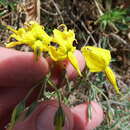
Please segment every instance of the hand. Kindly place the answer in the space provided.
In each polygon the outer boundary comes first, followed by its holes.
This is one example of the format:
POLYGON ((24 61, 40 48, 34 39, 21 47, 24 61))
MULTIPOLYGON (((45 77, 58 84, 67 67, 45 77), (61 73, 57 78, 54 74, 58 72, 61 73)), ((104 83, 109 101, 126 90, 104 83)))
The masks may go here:
MULTIPOLYGON (((61 87, 64 85, 59 83, 63 80, 62 73, 65 69, 69 80, 75 79, 78 75, 78 73, 68 61, 58 62, 60 63, 56 64, 49 58, 45 58, 41 57, 40 58, 37 62, 34 60, 34 56, 33 53, 29 52, 22 52, 10 49, 2 48, 0 48, 0 130, 4 128, 10 120, 12 111, 19 102, 23 100, 31 88, 37 83, 46 75, 51 71, 52 75, 51 78, 53 82, 57 85, 61 87)), ((48 130, 52 130, 54 129, 53 122, 54 115, 57 109, 58 109, 58 105, 57 101, 53 100, 51 100, 47 101, 41 102, 29 116, 29 117, 22 121, 19 120, 16 124, 13 130, 41 130, 43 129, 48 130)), ((63 130, 90 130, 87 128, 94 128, 100 124, 102 122, 103 118, 103 112, 101 107, 97 104, 95 105, 99 110, 99 114, 101 116, 96 125, 95 117, 91 119, 94 120, 90 123, 89 127, 88 125, 84 123, 86 118, 88 121, 88 117, 84 118, 80 113, 87 115, 86 112, 87 110, 83 111, 85 107, 87 109, 88 104, 84 104, 82 108, 78 106, 71 109, 63 104, 62 103, 62 107, 65 113, 66 118, 63 130), (79 114, 75 114, 77 113, 78 110, 79 114)), ((76 51, 75 54, 77 58, 79 63, 80 71, 82 72, 85 66, 85 62, 83 57, 80 51, 76 51)), ((29 97, 27 101, 27 105, 31 104, 34 100, 35 102, 37 97, 38 96, 40 87, 37 87, 29 97)), ((94 111, 92 111, 92 115, 94 112, 94 116, 95 115, 94 111)), ((48 86, 48 90, 49 88, 51 86, 48 86)), ((96 111, 96 115, 98 112, 98 111, 96 111)), ((92 109, 95 110, 95 108, 92 109)))
MULTIPOLYGON (((49 71, 49 67, 47 62, 45 58, 39 58, 41 59, 37 62, 34 61, 34 57, 33 53, 27 52, 23 52, 12 50, 13 49, 0 48, 0 129, 4 130, 3 129, 3 128, 7 123, 10 119, 11 115, 11 113, 16 104, 18 104, 26 95, 31 88, 33 86, 40 80, 41 80, 43 76, 47 74, 49 71)), ((38 89, 36 89, 30 96, 29 101, 28 99, 28 104, 32 102, 35 100, 39 92, 38 93, 38 89)))

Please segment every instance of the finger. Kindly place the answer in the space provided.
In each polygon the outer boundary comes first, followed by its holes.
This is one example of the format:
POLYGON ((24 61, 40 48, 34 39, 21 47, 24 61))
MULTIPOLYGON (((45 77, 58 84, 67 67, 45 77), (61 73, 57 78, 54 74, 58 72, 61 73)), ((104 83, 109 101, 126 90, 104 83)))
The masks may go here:
POLYGON ((48 73, 49 69, 49 67, 47 61, 43 58, 40 57, 38 62, 35 62, 33 53, 27 52, 22 52, 10 49, 8 49, 0 47, 0 107, 0 127, 2 127, 6 124, 5 123, 9 121, 10 113, 17 103, 22 100, 25 95, 27 94, 31 87, 33 87, 38 81, 42 79, 42 77, 48 73))
POLYGON ((28 87, 33 85, 38 82, 38 81, 42 79, 42 77, 48 73, 49 69, 47 61, 43 58, 41 56, 37 62, 33 59, 35 58, 33 54, 34 53, 28 52, 22 52, 10 49, 2 48, 1 46, 0 51, 0 87, 28 87))
MULTIPOLYGON (((47 57, 47 60, 49 65, 51 69, 51 80, 58 86, 64 86, 65 83, 61 82, 65 79, 64 72, 65 69, 66 71, 66 73, 68 77, 68 79, 72 80, 76 78, 78 75, 78 73, 72 65, 68 60, 66 60, 59 62, 55 62, 49 57, 47 57)), ((77 59, 81 73, 84 69, 85 67, 85 61, 83 56, 80 51, 76 50, 75 53, 75 55, 77 59)), ((51 88, 50 86, 47 88, 51 88)))
MULTIPOLYGON (((45 101, 43 102, 39 105, 37 107, 34 111, 28 118, 23 121, 20 121, 15 125, 14 130, 44 130, 42 129, 49 130, 55 130, 54 123, 54 117, 55 113, 57 110, 59 106, 57 102, 58 101, 52 100, 48 101, 45 101)), ((73 126, 73 120, 72 115, 70 109, 66 106, 62 104, 62 107, 65 113, 65 123, 63 129, 64 130, 72 130, 73 126)))
POLYGON ((92 130, 99 126, 103 120, 103 111, 101 107, 97 102, 93 101, 89 104, 91 105, 91 119, 88 118, 88 108, 89 110, 88 105, 89 103, 84 103, 76 106, 71 109, 72 112, 74 117, 74 126, 73 130, 92 130))
MULTIPOLYGON (((16 88, 16 87, 11 88, 13 87, 8 87, 4 88, 4 87, 0 89, 0 130, 3 130, 4 128, 9 122, 11 118, 11 115, 12 111, 17 104, 24 99, 24 98, 27 94, 30 89, 31 88, 19 87, 16 88)), ((28 105, 35 100, 36 100, 36 98, 39 92, 39 91, 38 87, 29 97, 29 98, 26 103, 26 105, 28 105)))
MULTIPOLYGON (((73 79, 77 77, 78 75, 78 74, 77 70, 73 67, 71 63, 69 62, 66 67, 66 69, 67 75, 69 79, 73 79)), ((77 59, 80 71, 82 72, 84 70, 85 66, 85 60, 83 56, 79 50, 76 50, 75 53, 75 55, 77 59)))

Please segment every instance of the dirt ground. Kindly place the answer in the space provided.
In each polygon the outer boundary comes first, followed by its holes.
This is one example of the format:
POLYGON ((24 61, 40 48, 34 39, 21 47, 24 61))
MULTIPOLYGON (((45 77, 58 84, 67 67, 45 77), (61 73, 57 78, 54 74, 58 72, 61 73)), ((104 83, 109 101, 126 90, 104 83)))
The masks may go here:
MULTIPOLYGON (((11 32, 5 28, 4 24, 12 26, 17 29, 23 26, 24 22, 31 20, 37 20, 40 24, 44 25, 47 32, 51 34, 53 29, 57 27, 61 24, 65 23, 69 29, 74 29, 76 35, 77 43, 79 43, 75 46, 79 49, 84 45, 88 45, 100 47, 108 49, 111 51, 112 59, 111 66, 116 74, 118 85, 123 95, 122 97, 116 94, 113 88, 106 79, 105 75, 102 73, 90 73, 87 68, 84 72, 84 77, 69 83, 70 85, 69 92, 66 86, 62 92, 66 95, 65 102, 71 106, 74 106, 80 103, 88 100, 95 99, 102 104, 105 112, 105 119, 101 126, 96 130, 129 130, 130 128, 130 116, 130 19, 127 22, 125 19, 126 17, 130 18, 130 4, 129 0, 65 0, 43 0, 39 3, 38 1, 32 0, 25 0, 15 1, 13 0, 1 3, 4 0, 0 0, 0 46, 5 47, 5 43, 7 43, 9 35, 11 32), (114 17, 111 18, 112 23, 104 24, 101 16, 110 11, 116 9, 126 10, 129 9, 128 13, 124 15, 122 19, 114 19, 114 17), (76 83, 76 87, 73 87, 73 82, 76 83), (85 83, 89 80, 90 82, 85 83), (122 119, 119 117, 122 116, 122 119), (94 97, 92 96, 94 93, 94 97), (98 89, 94 88, 97 87, 98 89)), ((16 50, 27 51, 32 51, 30 48, 24 45, 14 47, 16 50)), ((51 95, 51 93, 47 93, 47 97, 51 95)))

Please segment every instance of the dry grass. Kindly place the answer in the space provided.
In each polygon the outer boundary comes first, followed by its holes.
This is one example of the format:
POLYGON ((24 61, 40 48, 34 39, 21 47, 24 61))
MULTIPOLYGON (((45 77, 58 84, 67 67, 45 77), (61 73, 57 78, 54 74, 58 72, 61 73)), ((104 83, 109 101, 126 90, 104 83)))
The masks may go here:
MULTIPOLYGON (((111 53, 113 58, 112 67, 115 71, 117 76, 117 81, 120 89, 124 95, 121 97, 116 94, 112 87, 105 79, 104 74, 100 73, 98 74, 88 73, 88 69, 84 73, 84 78, 80 79, 80 77, 76 82, 78 87, 73 87, 73 83, 68 83, 69 88, 67 92, 63 93, 68 96, 64 100, 71 106, 75 105, 87 100, 91 100, 95 99, 99 101, 103 106, 105 113, 105 119, 101 126, 96 130, 129 130, 130 128, 130 85, 130 40, 129 23, 127 24, 129 29, 122 30, 115 28, 115 25, 109 25, 105 30, 101 30, 100 23, 96 22, 101 16, 101 15, 107 11, 116 8, 121 8, 126 9, 130 3, 123 0, 109 1, 105 0, 74 0, 65 0, 67 1, 59 0, 45 0, 41 2, 41 24, 45 25, 47 33, 51 33, 53 28, 56 27, 62 23, 65 23, 69 28, 73 28, 75 30, 78 43, 77 48, 80 49, 84 45, 94 45, 100 47, 106 48, 111 50, 111 53)), ((16 5, 10 7, 11 2, 9 3, 3 3, 7 6, 0 5, 0 20, 6 24, 11 25, 17 28, 23 25, 24 17, 20 16, 26 14, 23 10, 22 14, 18 13, 13 13, 16 8, 16 5)), ((0 26, 0 36, 1 46, 4 46, 4 44, 7 40, 9 33, 1 24, 0 26)), ((47 91, 46 96, 49 97, 53 94, 48 92, 47 91)), ((17 49, 24 49, 22 47, 16 48, 17 49)))

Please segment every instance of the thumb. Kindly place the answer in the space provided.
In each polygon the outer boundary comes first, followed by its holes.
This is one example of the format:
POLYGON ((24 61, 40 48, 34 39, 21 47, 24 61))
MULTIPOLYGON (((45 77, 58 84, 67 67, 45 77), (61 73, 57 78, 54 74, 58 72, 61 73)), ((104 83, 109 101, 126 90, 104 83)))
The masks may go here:
POLYGON ((10 49, 2 48, 1 46, 0 51, 0 87, 20 87, 31 86, 38 82, 38 81, 42 79, 42 77, 48 73, 49 69, 48 63, 47 62, 45 58, 39 57, 39 60, 36 62, 34 58, 35 58, 33 54, 34 53, 28 52, 22 52, 10 49))

